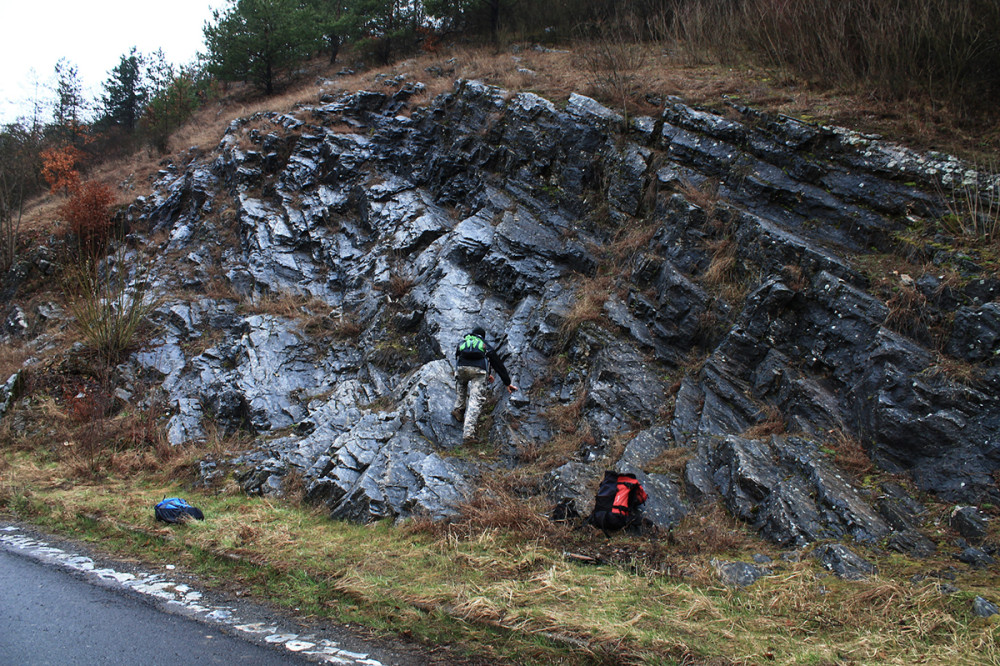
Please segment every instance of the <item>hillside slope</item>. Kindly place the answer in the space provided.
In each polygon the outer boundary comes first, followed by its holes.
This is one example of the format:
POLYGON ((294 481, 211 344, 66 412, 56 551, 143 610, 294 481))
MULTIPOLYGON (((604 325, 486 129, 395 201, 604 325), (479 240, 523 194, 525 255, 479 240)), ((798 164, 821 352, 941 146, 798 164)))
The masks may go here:
POLYGON ((651 492, 647 515, 668 528, 705 496, 722 495, 729 509, 782 545, 848 535, 870 543, 913 528, 916 516, 895 514, 914 503, 898 485, 860 488, 830 460, 840 446, 860 444, 885 470, 909 473, 917 487, 952 502, 996 502, 997 439, 995 279, 963 253, 913 246, 909 253, 927 253, 940 275, 896 273, 888 288, 861 269, 899 249, 899 235, 947 214, 934 183, 970 177, 965 166, 947 156, 923 155, 864 136, 735 108, 727 118, 666 101, 662 116, 624 119, 588 98, 573 94, 564 109, 530 93, 512 94, 475 82, 459 82, 455 91, 416 109, 406 103, 420 85, 402 84, 394 94, 358 92, 286 114, 260 113, 232 124, 215 152, 166 168, 151 197, 138 200, 127 215, 139 253, 148 253, 160 334, 119 369, 126 393, 140 404, 166 396, 171 444, 205 439, 207 427, 253 433, 260 449, 235 461, 247 492, 282 494, 284 478, 302 478, 311 501, 327 503, 333 516, 363 520, 424 514, 449 516, 489 468, 517 468, 555 504, 584 515, 603 468, 637 472, 651 492), (501 400, 482 429, 483 451, 465 451, 452 418, 451 349, 477 322, 504 339, 519 392, 501 400), (975 381, 960 382, 943 370, 938 347, 975 369, 975 381), (899 313, 891 297, 908 289, 914 310, 899 313))

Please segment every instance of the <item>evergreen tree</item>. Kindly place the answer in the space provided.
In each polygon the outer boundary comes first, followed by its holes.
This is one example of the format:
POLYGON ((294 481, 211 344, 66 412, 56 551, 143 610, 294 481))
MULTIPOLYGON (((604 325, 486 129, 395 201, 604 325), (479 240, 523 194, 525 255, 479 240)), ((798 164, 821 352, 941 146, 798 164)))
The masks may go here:
POLYGON ((351 0, 355 15, 359 17, 358 28, 361 34, 372 38, 376 57, 383 63, 389 63, 395 53, 400 50, 401 45, 413 42, 416 28, 421 18, 422 3, 405 0, 351 0))
POLYGON ((148 86, 144 69, 146 63, 142 55, 133 47, 128 55, 122 55, 118 66, 113 69, 109 77, 103 84, 104 92, 101 102, 103 106, 103 115, 100 122, 104 125, 118 127, 130 133, 135 129, 149 97, 148 86))
POLYGON ((308 0, 309 7, 312 12, 312 20, 319 36, 324 41, 329 52, 331 65, 335 62, 341 46, 347 40, 356 38, 359 34, 363 19, 357 12, 356 3, 349 0, 308 0))
POLYGON ((425 0, 424 5, 428 14, 444 21, 445 30, 460 32, 466 34, 487 34, 495 40, 501 24, 501 20, 510 10, 514 0, 425 0))
POLYGON ((85 107, 82 92, 82 86, 77 67, 62 57, 55 66, 56 83, 55 87, 56 97, 53 113, 53 132, 64 139, 72 140, 79 136, 82 124, 85 107))
POLYGON ((182 66, 175 71, 172 66, 157 67, 155 76, 156 84, 146 107, 141 123, 146 138, 157 148, 162 151, 167 151, 167 141, 171 133, 187 120, 201 104, 206 94, 208 81, 201 71, 194 66, 182 66))
POLYGON ((213 21, 205 25, 204 32, 207 49, 207 71, 223 80, 234 81, 249 81, 264 89, 267 94, 273 94, 275 78, 278 70, 302 61, 320 48, 321 33, 314 20, 315 14, 303 0, 234 0, 226 11, 214 10, 213 21))

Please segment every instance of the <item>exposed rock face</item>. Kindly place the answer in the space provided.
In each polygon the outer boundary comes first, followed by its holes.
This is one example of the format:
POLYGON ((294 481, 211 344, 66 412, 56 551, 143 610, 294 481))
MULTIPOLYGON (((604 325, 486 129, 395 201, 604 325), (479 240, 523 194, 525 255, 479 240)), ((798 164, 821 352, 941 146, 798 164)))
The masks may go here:
POLYGON ((451 513, 488 466, 459 451, 461 429, 451 418, 453 348, 476 323, 506 340, 510 368, 521 391, 499 398, 485 433, 496 466, 516 466, 559 439, 570 451, 545 482, 553 503, 585 516, 604 468, 635 472, 650 492, 645 515, 661 526, 671 526, 701 498, 721 496, 728 509, 779 543, 791 545, 844 536, 871 543, 914 528, 902 489, 885 503, 835 467, 828 451, 836 436, 854 438, 887 470, 909 473, 919 487, 952 501, 1000 500, 991 474, 1000 466, 997 281, 987 277, 946 289, 932 280, 917 283, 929 314, 956 321, 945 350, 979 367, 981 380, 969 386, 933 370, 938 361, 921 332, 890 329, 891 312, 850 257, 889 246, 908 217, 932 219, 941 214, 931 183, 966 178, 961 163, 942 156, 921 155, 863 136, 734 108, 733 120, 670 101, 659 117, 629 120, 578 94, 563 109, 531 93, 513 94, 475 82, 462 82, 422 108, 407 102, 417 89, 349 95, 289 114, 259 114, 232 124, 213 155, 164 171, 154 194, 128 212, 133 229, 166 233, 156 287, 169 297, 156 313, 163 335, 134 358, 135 372, 157 373, 174 412, 168 430, 173 443, 205 438, 205 425, 256 434, 261 448, 240 460, 247 492, 280 494, 292 471, 304 480, 308 497, 329 507, 331 515, 360 520, 451 513), (267 303, 299 303, 296 316, 269 311, 267 303), (771 423, 771 435, 753 434, 771 423))

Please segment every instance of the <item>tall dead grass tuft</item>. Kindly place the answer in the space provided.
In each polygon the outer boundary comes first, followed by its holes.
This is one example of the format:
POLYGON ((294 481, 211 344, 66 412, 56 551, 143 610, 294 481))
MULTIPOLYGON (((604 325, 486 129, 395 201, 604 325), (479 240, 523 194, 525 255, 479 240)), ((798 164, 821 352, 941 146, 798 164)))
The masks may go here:
POLYGON ((834 460, 838 466, 860 479, 872 473, 875 468, 874 464, 858 438, 847 432, 843 427, 831 433, 832 440, 830 445, 834 452, 834 460))
POLYGON ((944 355, 939 353, 933 365, 927 368, 922 374, 931 377, 938 377, 970 387, 982 387, 984 380, 984 369, 979 365, 944 355))
POLYGON ((708 179, 698 184, 687 182, 682 183, 679 189, 681 194, 686 201, 702 210, 705 214, 708 221, 711 222, 715 220, 717 208, 721 200, 721 198, 718 192, 719 185, 717 181, 712 179, 708 179))
POLYGON ((943 197, 948 213, 942 220, 942 225, 949 233, 975 241, 984 241, 995 245, 1000 243, 1000 174, 997 163, 992 160, 985 165, 974 164, 972 170, 958 183, 951 187, 943 197))
POLYGON ((655 224, 644 224, 637 220, 635 224, 627 224, 620 227, 616 233, 613 241, 608 249, 608 253, 615 266, 619 268, 626 265, 634 259, 636 255, 646 248, 659 231, 659 226, 655 224))
MULTIPOLYGON (((242 311, 255 314, 265 314, 290 320, 296 323, 301 331, 312 337, 321 337, 329 335, 342 339, 355 339, 362 330, 361 325, 353 319, 335 311, 322 299, 309 295, 282 292, 280 293, 269 293, 242 300, 240 305, 242 311)), ((226 283, 220 281, 220 297, 232 292, 224 287, 226 283)))
POLYGON ((681 519, 671 532, 670 539, 674 553, 682 556, 709 555, 744 552, 754 548, 766 549, 759 537, 751 533, 748 527, 731 516, 718 501, 702 505, 681 519))
POLYGON ((454 537, 462 539, 476 539, 487 533, 494 532, 535 539, 553 530, 551 521, 545 516, 545 507, 542 499, 536 496, 526 496, 519 487, 520 481, 515 474, 499 474, 484 479, 472 496, 459 507, 459 515, 446 521, 414 520, 409 523, 409 529, 414 532, 429 533, 438 537, 454 537))
POLYGON ((786 421, 779 407, 770 404, 763 407, 760 414, 761 420, 744 431, 741 436, 748 439, 761 439, 769 437, 773 435, 785 433, 786 427, 786 421))
POLYGON ((131 252, 123 243, 103 263, 86 258, 66 272, 65 291, 72 296, 68 307, 75 319, 74 323, 85 343, 100 356, 108 367, 114 365, 135 342, 140 328, 158 304, 158 298, 151 293, 148 279, 149 265, 140 254, 131 252))
POLYGON ((683 474, 688 462, 694 457, 694 453, 689 447, 673 447, 667 449, 657 456, 647 464, 646 471, 651 473, 679 475, 683 474))
POLYGON ((892 295, 885 301, 889 311, 884 324, 893 330, 908 336, 925 336, 933 323, 929 316, 928 299, 922 292, 918 290, 913 282, 904 275, 900 281, 890 287, 892 295))
POLYGON ((600 276, 598 277, 581 279, 576 288, 574 301, 569 311, 565 316, 560 328, 560 336, 565 344, 569 342, 581 325, 587 322, 596 322, 602 319, 604 306, 611 294, 614 284, 614 278, 610 276, 600 276))
POLYGON ((730 305, 738 305, 744 300, 749 290, 750 286, 737 255, 737 245, 733 240, 724 237, 706 242, 706 247, 710 253, 710 262, 701 277, 702 282, 709 291, 730 305))
POLYGON ((412 289, 416 282, 412 277, 397 273, 393 273, 386 284, 385 290, 390 297, 397 301, 405 297, 412 289))

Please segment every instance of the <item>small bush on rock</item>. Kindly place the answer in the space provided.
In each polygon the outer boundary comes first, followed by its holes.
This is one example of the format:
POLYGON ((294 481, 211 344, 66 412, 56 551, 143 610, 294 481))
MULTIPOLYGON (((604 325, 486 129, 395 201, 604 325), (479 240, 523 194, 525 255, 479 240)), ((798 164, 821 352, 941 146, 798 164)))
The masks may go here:
POLYGON ((59 208, 59 212, 68 225, 70 230, 77 237, 81 257, 94 257, 107 246, 112 230, 112 218, 111 207, 114 201, 114 196, 110 187, 103 183, 90 181, 72 189, 69 200, 59 208))

